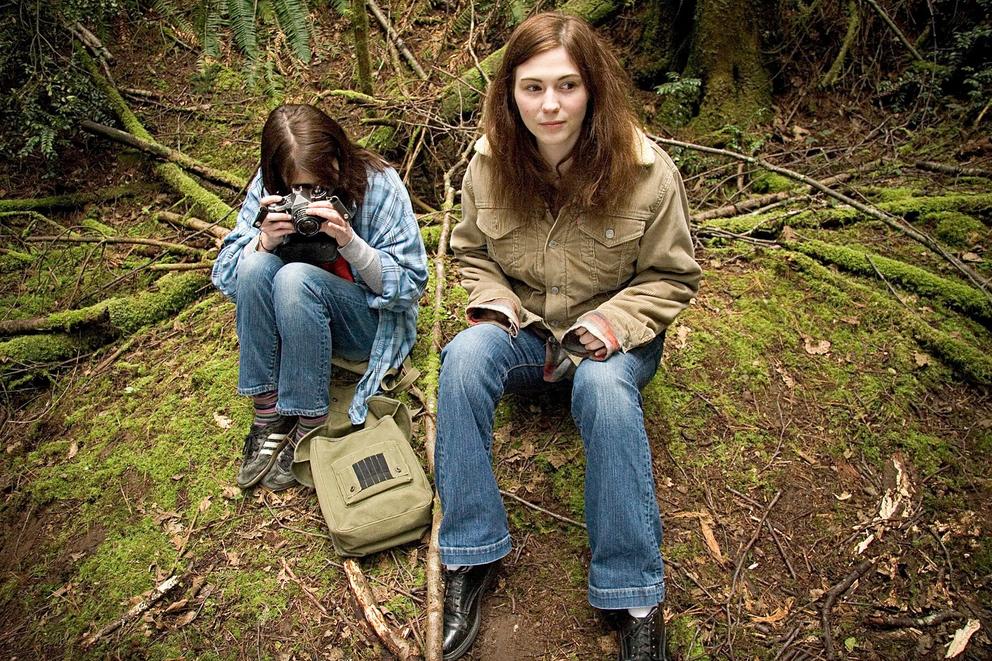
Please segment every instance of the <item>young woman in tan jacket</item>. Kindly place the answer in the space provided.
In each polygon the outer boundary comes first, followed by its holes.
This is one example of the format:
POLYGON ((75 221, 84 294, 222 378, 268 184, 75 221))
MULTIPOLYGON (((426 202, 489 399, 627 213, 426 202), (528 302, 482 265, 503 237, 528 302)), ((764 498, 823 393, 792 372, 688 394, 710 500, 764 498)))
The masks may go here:
POLYGON ((588 600, 615 620, 620 636, 620 660, 664 659, 662 528, 656 499, 649 442, 645 431, 640 392, 658 368, 666 329, 697 292, 701 271, 693 257, 685 189, 672 159, 638 130, 625 74, 612 52, 583 20, 562 14, 546 13, 529 18, 511 34, 501 66, 491 82, 482 117, 485 136, 477 142, 462 188, 462 219, 452 234, 452 246, 469 299, 467 314, 470 325, 444 348, 440 377, 435 462, 443 513, 439 544, 446 578, 444 659, 457 659, 470 649, 479 628, 481 596, 492 581, 498 561, 511 551, 506 513, 492 471, 492 427, 495 407, 502 395, 561 380, 571 381, 571 412, 585 445, 585 514, 591 549, 588 600))

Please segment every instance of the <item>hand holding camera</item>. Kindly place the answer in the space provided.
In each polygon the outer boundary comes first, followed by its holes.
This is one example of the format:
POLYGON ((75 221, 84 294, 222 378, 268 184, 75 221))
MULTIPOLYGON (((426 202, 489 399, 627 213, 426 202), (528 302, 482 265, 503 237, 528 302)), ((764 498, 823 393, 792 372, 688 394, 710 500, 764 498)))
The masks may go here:
POLYGON ((290 194, 286 196, 270 195, 260 199, 261 206, 253 224, 261 230, 259 241, 261 249, 272 252, 293 235, 310 238, 322 232, 333 239, 338 246, 345 245, 352 239, 353 233, 350 223, 356 211, 354 204, 349 208, 335 195, 328 196, 326 191, 320 186, 294 185, 290 194))

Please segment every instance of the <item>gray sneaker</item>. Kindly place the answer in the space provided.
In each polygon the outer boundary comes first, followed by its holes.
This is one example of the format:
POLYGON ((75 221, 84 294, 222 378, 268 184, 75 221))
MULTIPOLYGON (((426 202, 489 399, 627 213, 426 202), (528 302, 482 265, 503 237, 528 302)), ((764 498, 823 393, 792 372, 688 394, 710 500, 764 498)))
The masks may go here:
POLYGON ((281 491, 297 485, 298 483, 293 474, 291 469, 295 452, 295 444, 288 440, 278 453, 278 457, 275 462, 265 475, 261 482, 262 486, 273 491, 281 491))
POLYGON ((258 484, 275 463, 280 450, 288 444, 294 429, 296 421, 294 417, 280 417, 276 421, 264 426, 258 427, 253 425, 246 438, 243 451, 244 455, 243 462, 236 480, 239 487, 246 489, 258 484))

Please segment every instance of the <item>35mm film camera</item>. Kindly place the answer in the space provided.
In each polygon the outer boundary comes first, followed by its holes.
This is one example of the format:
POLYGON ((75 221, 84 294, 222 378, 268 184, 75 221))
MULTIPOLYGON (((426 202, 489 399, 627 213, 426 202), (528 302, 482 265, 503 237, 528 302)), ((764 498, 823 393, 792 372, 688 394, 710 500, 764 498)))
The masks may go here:
POLYGON ((336 195, 328 195, 328 191, 320 186, 294 185, 290 194, 283 197, 278 203, 260 207, 253 224, 259 228, 269 212, 287 213, 291 216, 295 233, 284 237, 283 242, 271 252, 286 262, 303 262, 316 265, 323 265, 334 261, 338 257, 337 242, 331 237, 319 231, 323 221, 320 217, 307 215, 306 210, 310 203, 326 199, 346 222, 350 223, 357 212, 357 206, 351 201, 349 205, 336 195))

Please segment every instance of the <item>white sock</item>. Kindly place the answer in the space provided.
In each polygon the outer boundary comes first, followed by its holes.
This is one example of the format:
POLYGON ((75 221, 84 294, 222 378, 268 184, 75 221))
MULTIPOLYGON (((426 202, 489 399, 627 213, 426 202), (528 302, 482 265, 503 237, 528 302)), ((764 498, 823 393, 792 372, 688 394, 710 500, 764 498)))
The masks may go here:
POLYGON ((645 617, 656 607, 652 606, 650 607, 646 607, 628 608, 628 613, 633 617, 640 619, 645 617))
POLYGON ((444 565, 445 569, 449 571, 455 571, 460 569, 466 565, 446 565, 448 564, 444 565))

